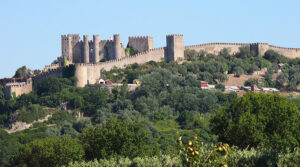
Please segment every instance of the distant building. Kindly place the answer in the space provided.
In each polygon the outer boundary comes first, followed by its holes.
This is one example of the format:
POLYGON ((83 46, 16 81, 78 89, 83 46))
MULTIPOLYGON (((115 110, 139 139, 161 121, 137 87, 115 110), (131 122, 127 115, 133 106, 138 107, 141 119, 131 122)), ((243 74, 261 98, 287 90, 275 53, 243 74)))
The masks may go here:
POLYGON ((208 82, 205 81, 201 81, 201 88, 204 89, 208 89, 209 87, 208 86, 208 82))

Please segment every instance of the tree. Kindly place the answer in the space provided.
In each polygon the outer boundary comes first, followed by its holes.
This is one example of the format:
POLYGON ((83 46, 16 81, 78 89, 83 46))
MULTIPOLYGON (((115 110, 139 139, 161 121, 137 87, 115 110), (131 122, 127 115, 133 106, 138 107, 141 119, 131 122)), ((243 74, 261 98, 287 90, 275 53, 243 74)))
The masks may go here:
POLYGON ((258 66, 254 64, 250 64, 248 69, 247 72, 249 74, 253 74, 253 72, 259 70, 259 67, 258 66))
POLYGON ((92 126, 92 123, 90 119, 80 119, 80 120, 76 122, 73 124, 73 128, 77 130, 77 131, 81 133, 83 130, 92 126))
POLYGON ((239 49, 239 53, 236 54, 236 57, 241 58, 243 59, 248 58, 255 56, 255 53, 252 51, 251 50, 249 46, 244 46, 246 47, 240 47, 239 49))
POLYGON ((288 62, 288 58, 281 55, 273 50, 269 50, 267 51, 266 51, 263 57, 264 58, 268 60, 273 63, 277 64, 281 63, 285 63, 288 62))
POLYGON ((84 157, 84 151, 82 147, 76 139, 66 138, 50 137, 48 138, 35 140, 23 146, 15 157, 13 157, 13 166, 37 166, 50 167, 66 165, 72 161, 81 161, 84 157))
POLYGON ((81 138, 85 151, 87 159, 92 160, 96 158, 98 159, 109 158, 113 157, 115 155, 125 156, 126 157, 133 158, 137 156, 142 156, 146 155, 148 150, 146 145, 149 141, 149 134, 135 122, 123 121, 116 119, 112 119, 102 126, 96 126, 83 131, 81 138))
POLYGON ((251 86, 260 84, 258 83, 258 79, 253 78, 249 78, 249 79, 245 81, 244 85, 247 86, 251 86))
POLYGON ((3 99, 4 99, 4 95, 3 88, 0 84, 0 100, 3 99))
POLYGON ((194 50, 190 50, 188 49, 184 51, 184 55, 185 59, 191 61, 195 61, 197 59, 198 55, 198 53, 194 50))
POLYGON ((249 146, 254 147, 261 145, 268 148, 283 149, 287 147, 291 148, 299 146, 300 138, 300 133, 299 129, 300 125, 299 121, 300 117, 300 114, 296 107, 293 103, 281 96, 276 94, 267 94, 247 93, 241 98, 234 100, 228 108, 217 111, 210 121, 211 129, 218 135, 220 140, 226 142, 245 148, 249 146))
POLYGON ((239 66, 238 66, 234 68, 234 73, 236 77, 240 77, 240 74, 241 76, 244 72, 243 68, 239 66))
POLYGON ((186 111, 186 110, 182 112, 181 113, 177 119, 177 120, 180 124, 181 125, 186 129, 190 129, 194 127, 196 121, 195 116, 191 111, 186 111))
POLYGON ((38 85, 37 92, 38 95, 47 94, 52 94, 58 92, 62 91, 61 90, 70 86, 72 86, 72 81, 66 78, 58 78, 50 77, 44 80, 38 85))
POLYGON ((18 67, 17 71, 16 71, 14 76, 12 77, 15 78, 23 78, 28 79, 31 75, 31 70, 26 67, 27 66, 23 66, 19 68, 18 67))
POLYGON ((139 53, 139 51, 135 49, 131 46, 127 46, 126 50, 125 48, 125 53, 129 56, 135 55, 135 54, 139 53))
POLYGON ((220 84, 216 84, 215 87, 217 89, 221 90, 223 92, 225 90, 225 86, 224 85, 219 83, 220 84))

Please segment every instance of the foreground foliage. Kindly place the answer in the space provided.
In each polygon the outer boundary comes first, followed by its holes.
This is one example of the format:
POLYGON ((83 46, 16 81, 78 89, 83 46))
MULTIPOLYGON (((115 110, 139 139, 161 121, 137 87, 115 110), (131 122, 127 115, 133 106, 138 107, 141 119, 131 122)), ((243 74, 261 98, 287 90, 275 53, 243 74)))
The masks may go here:
POLYGON ((78 161, 84 159, 84 151, 81 145, 76 140, 69 138, 61 138, 54 137, 50 138, 47 138, 39 140, 36 140, 30 143, 23 146, 20 151, 13 159, 13 166, 36 166, 51 167, 65 165, 72 161, 78 161))
POLYGON ((87 130, 83 131, 82 135, 81 140, 85 149, 86 155, 87 160, 100 159, 106 158, 105 159, 113 157, 117 155, 132 158, 139 156, 147 155, 150 150, 151 149, 147 149, 147 145, 149 142, 149 137, 146 131, 142 128, 141 124, 133 123, 135 122, 122 121, 115 119, 113 119, 108 122, 102 126, 97 126, 90 128, 87 130))
POLYGON ((180 160, 179 157, 172 157, 169 155, 160 155, 162 156, 146 157, 137 157, 131 160, 130 158, 117 157, 109 159, 104 159, 91 161, 85 162, 73 162, 68 165, 70 167, 104 167, 102 166, 109 167, 181 167, 182 165, 180 160))
POLYGON ((236 145, 242 148, 262 146, 267 148, 280 149, 299 147, 300 141, 300 133, 299 129, 300 125, 300 113, 295 105, 283 97, 276 94, 267 94, 247 93, 241 98, 236 99, 230 106, 230 107, 217 111, 211 120, 211 125, 212 129, 219 137, 221 141, 236 145))

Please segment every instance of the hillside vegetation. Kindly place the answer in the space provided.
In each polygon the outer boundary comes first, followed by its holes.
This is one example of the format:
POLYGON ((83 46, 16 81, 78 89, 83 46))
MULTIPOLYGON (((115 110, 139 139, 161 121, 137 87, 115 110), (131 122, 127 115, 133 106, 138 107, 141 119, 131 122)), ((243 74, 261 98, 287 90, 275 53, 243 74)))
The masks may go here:
POLYGON ((235 92, 225 93, 222 83, 227 80, 227 74, 233 74, 237 77, 265 68, 269 69, 261 82, 250 80, 248 84, 254 83, 260 86, 276 87, 282 90, 297 91, 297 86, 300 82, 299 74, 300 64, 299 59, 288 59, 273 51, 267 51, 265 55, 256 55, 247 47, 243 47, 237 55, 230 55, 226 48, 216 55, 188 50, 185 54, 187 61, 180 64, 173 62, 150 62, 141 65, 133 64, 123 69, 115 68, 110 71, 102 71, 102 78, 124 83, 124 86, 114 88, 110 91, 96 86, 87 86, 83 88, 74 87, 76 80, 73 76, 74 69, 64 69, 70 72, 62 78, 49 78, 40 83, 36 91, 10 100, 4 99, 3 92, 0 91, 0 143, 0 166, 140 166, 299 166, 300 162, 300 129, 300 97, 283 97, 277 94, 247 93, 242 97, 238 97, 235 92), (44 107, 52 108, 56 110, 48 121, 34 124, 33 127, 16 133, 8 134, 5 129, 9 128, 16 121, 32 122, 48 114, 44 107), (132 83, 133 79, 139 79, 142 84, 133 92, 129 91, 126 84, 132 83), (201 81, 206 81, 211 84, 217 84, 216 89, 208 90, 201 89, 201 81), (68 111, 61 111, 58 106, 62 103, 67 104, 68 111), (85 118, 77 118, 78 112, 84 113, 85 118), (274 74, 281 71, 277 78, 273 78, 274 74))

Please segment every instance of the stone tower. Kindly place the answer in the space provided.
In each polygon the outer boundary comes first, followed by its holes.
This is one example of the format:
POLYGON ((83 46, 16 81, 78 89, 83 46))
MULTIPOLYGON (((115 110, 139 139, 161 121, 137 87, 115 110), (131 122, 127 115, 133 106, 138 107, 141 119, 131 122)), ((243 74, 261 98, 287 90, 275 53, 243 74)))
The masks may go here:
POLYGON ((184 39, 183 35, 179 34, 180 35, 174 34, 170 35, 167 35, 166 40, 166 45, 167 43, 166 50, 165 61, 169 62, 171 61, 184 60, 184 39))
POLYGON ((254 52, 256 55, 261 55, 262 57, 269 48, 269 44, 265 43, 253 43, 251 44, 250 45, 250 50, 254 52))
POLYGON ((66 35, 61 35, 61 44, 62 56, 63 60, 65 57, 68 62, 69 63, 73 63, 74 59, 77 59, 75 58, 80 57, 80 52, 78 56, 78 53, 77 53, 80 48, 80 38, 79 34, 70 34, 66 35))
POLYGON ((94 47, 93 45, 94 51, 94 62, 99 62, 100 61, 100 57, 99 52, 100 54, 100 48, 99 44, 100 40, 99 35, 93 35, 93 41, 94 47))
POLYGON ((153 37, 149 36, 140 36, 138 37, 128 37, 128 46, 130 46, 136 50, 140 51, 138 52, 143 52, 147 51, 151 49, 153 49, 153 37))
POLYGON ((89 63, 90 62, 89 57, 89 51, 90 53, 89 48, 89 36, 88 35, 84 35, 83 38, 84 42, 83 47, 83 55, 84 63, 89 63))
POLYGON ((119 34, 115 34, 113 38, 114 38, 114 46, 113 44, 114 50, 114 59, 122 58, 121 57, 121 48, 120 35, 119 34))
POLYGON ((71 61, 72 59, 72 37, 69 33, 68 35, 62 35, 61 38, 61 43, 62 53, 62 57, 67 59, 67 61, 71 61))

